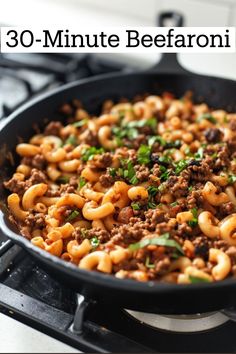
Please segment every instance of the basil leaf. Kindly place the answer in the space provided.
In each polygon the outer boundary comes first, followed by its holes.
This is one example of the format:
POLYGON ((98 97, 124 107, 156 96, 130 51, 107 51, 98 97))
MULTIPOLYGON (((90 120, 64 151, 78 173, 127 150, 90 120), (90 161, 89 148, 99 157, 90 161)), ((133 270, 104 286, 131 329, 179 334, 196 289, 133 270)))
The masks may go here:
POLYGON ((132 251, 139 250, 137 249, 143 248, 149 245, 154 245, 170 247, 176 248, 181 254, 184 254, 182 247, 178 244, 175 240, 169 239, 169 234, 167 233, 158 237, 154 237, 149 239, 148 238, 144 239, 139 242, 129 245, 129 249, 132 251))
POLYGON ((80 213, 78 212, 80 211, 75 210, 71 212, 70 215, 64 220, 67 222, 71 221, 78 217, 80 213))

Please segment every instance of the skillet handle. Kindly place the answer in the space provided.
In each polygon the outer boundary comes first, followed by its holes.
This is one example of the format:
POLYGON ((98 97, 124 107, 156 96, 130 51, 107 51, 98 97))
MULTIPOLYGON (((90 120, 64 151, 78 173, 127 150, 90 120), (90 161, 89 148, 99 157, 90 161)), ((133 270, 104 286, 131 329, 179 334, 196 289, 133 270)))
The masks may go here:
MULTIPOLYGON (((178 61, 177 53, 163 53, 160 61, 154 66, 150 69, 156 73, 163 73, 168 74, 168 73, 172 74, 185 73, 187 72, 180 64, 178 61)), ((172 11, 166 11, 168 12, 159 13, 157 22, 159 27, 182 27, 184 23, 184 19, 182 15, 179 13, 172 11)))

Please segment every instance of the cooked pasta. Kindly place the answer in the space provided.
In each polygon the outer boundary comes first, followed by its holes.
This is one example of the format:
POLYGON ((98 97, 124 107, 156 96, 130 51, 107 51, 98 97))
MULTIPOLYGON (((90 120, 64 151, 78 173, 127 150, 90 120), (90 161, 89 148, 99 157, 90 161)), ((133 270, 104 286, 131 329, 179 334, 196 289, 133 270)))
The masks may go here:
POLYGON ((8 196, 9 219, 17 225, 22 236, 27 237, 36 246, 85 270, 108 273, 119 278, 128 278, 140 281, 156 281, 182 284, 219 281, 236 274, 236 115, 222 110, 212 110, 204 103, 195 105, 189 92, 179 100, 169 93, 164 93, 160 96, 147 95, 119 103, 105 102, 99 116, 90 115, 87 111, 72 104, 69 111, 62 107, 61 112, 67 117, 65 125, 58 121, 51 121, 41 134, 34 135, 29 141, 16 145, 16 151, 21 160, 10 180, 4 182, 5 187, 12 193, 8 196))

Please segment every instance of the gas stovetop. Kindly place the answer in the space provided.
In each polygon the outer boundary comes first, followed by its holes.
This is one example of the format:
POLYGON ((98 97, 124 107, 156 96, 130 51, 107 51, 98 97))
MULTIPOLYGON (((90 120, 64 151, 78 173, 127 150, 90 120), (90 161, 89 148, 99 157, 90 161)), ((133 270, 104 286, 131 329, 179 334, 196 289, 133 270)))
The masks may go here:
MULTIPOLYGON (((87 352, 186 352, 190 353, 199 352, 205 353, 216 352, 236 352, 236 323, 229 319, 223 312, 190 316, 161 316, 129 311, 115 307, 102 305, 84 298, 56 281, 36 264, 33 259, 20 248, 0 234, 0 312, 1 312, 78 349, 87 352)), ((131 64, 126 66, 87 55, 49 55, 0 55, 0 117, 4 118, 20 105, 35 95, 67 82, 108 72, 123 70, 132 70, 131 64)))
POLYGON ((20 247, 11 242, 5 243, 6 239, 0 236, 0 244, 3 242, 0 248, 0 308, 1 312, 76 348, 86 352, 158 352, 162 353, 167 352, 205 353, 216 352, 236 352, 236 342, 235 338, 236 324, 221 313, 192 316, 181 317, 148 315, 139 316, 139 320, 132 316, 138 317, 137 313, 130 313, 126 310, 114 307, 108 307, 84 298, 56 281, 43 270, 39 268, 32 258, 25 253, 20 247), (206 329, 200 332, 184 333, 189 327, 191 331, 206 329), (212 327, 216 325, 217 327, 206 330, 207 326, 212 327), (148 316, 150 323, 145 324, 148 316), (152 326, 163 327, 159 329, 152 326), (178 329, 178 333, 172 331, 178 329))

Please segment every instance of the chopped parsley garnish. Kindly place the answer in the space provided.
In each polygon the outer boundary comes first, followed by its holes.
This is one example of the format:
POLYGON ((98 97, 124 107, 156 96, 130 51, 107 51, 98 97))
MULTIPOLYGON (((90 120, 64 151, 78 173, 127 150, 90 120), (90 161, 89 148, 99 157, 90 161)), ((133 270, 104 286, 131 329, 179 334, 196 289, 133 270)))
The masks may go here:
POLYGON ((152 269, 156 266, 152 263, 150 263, 150 257, 148 256, 146 257, 145 266, 148 268, 152 269))
POLYGON ((78 180, 79 188, 81 188, 87 183, 85 179, 82 177, 81 176, 78 180))
POLYGON ((204 278, 197 277, 189 275, 189 279, 192 284, 196 283, 205 282, 203 283, 210 282, 208 279, 204 278))
POLYGON ((200 147, 195 155, 194 155, 196 159, 202 159, 204 155, 204 148, 202 147, 200 147))
POLYGON ((194 209, 191 209, 191 212, 193 216, 192 220, 188 221, 188 223, 190 227, 194 227, 198 225, 198 212, 196 208, 192 208, 194 209))
POLYGON ((201 122, 203 120, 207 120, 214 124, 218 123, 217 122, 217 120, 209 113, 206 113, 202 114, 202 115, 198 117, 197 122, 201 122))
POLYGON ((78 121, 77 121, 74 123, 73 124, 74 127, 78 128, 82 127, 88 123, 88 119, 83 119, 78 121))
POLYGON ((167 142, 160 136, 153 136, 149 138, 148 141, 148 145, 151 146, 155 143, 158 142, 161 146, 165 146, 167 142))
POLYGON ((134 203, 131 203, 131 206, 133 210, 140 210, 141 208, 141 207, 140 203, 136 202, 132 202, 134 203))
POLYGON ((139 163, 142 164, 149 164, 151 161, 150 157, 151 153, 151 148, 149 146, 145 145, 141 145, 139 149, 138 150, 137 155, 138 159, 137 157, 139 163))
POLYGON ((116 175, 116 169, 114 168, 109 168, 109 171, 108 169, 110 176, 115 177, 116 175))
POLYGON ((104 153, 105 150, 102 148, 91 147, 87 149, 85 149, 82 153, 82 161, 86 161, 85 162, 93 159, 95 155, 101 154, 104 153))
POLYGON ((193 190, 193 186, 189 186, 188 188, 188 192, 189 190, 190 192, 193 190))
POLYGON ((133 164, 131 160, 121 159, 120 158, 121 166, 122 167, 118 168, 117 173, 119 176, 129 181, 129 183, 133 184, 134 185, 138 183, 139 182, 137 177, 136 176, 136 172, 134 168, 133 164))
POLYGON ((176 201, 170 204, 172 207, 179 205, 180 204, 176 201))
POLYGON ((236 181, 236 175, 229 175, 228 178, 228 183, 231 184, 235 183, 236 181))
POLYGON ((77 140, 76 136, 72 135, 70 135, 67 139, 64 144, 65 145, 69 144, 70 145, 77 146, 77 140))
POLYGON ((75 210, 73 210, 70 214, 65 220, 67 222, 69 222, 75 219, 80 215, 79 211, 75 210))
POLYGON ((188 161, 183 159, 183 160, 178 161, 175 165, 175 172, 177 175, 181 173, 188 165, 188 161))
POLYGON ((158 237, 148 238, 142 240, 136 243, 129 245, 129 249, 132 251, 135 251, 141 248, 143 248, 149 245, 153 245, 170 247, 175 248, 182 254, 184 254, 182 247, 178 244, 175 240, 169 239, 169 233, 166 233, 158 237))
POLYGON ((123 138, 127 138, 131 140, 137 138, 137 137, 139 133, 137 128, 141 128, 145 126, 149 126, 154 132, 155 130, 157 125, 157 121, 155 118, 151 118, 146 120, 145 119, 137 121, 132 121, 125 124, 122 124, 121 127, 113 127, 112 132, 115 135, 118 146, 122 146, 122 140, 123 138))
POLYGON ((93 248, 97 248, 99 246, 100 242, 98 238, 97 237, 93 237, 90 241, 91 245, 93 248))
POLYGON ((154 209, 158 206, 157 205, 155 201, 155 197, 158 191, 159 191, 158 187, 154 186, 149 186, 147 190, 148 192, 149 198, 148 196, 148 201, 147 205, 148 209, 154 209))
POLYGON ((70 178, 67 176, 63 176, 59 177, 56 181, 58 183, 65 184, 69 182, 70 178))
POLYGON ((166 171, 161 174, 160 177, 160 178, 162 182, 167 180, 169 178, 171 171, 166 170, 166 171))

